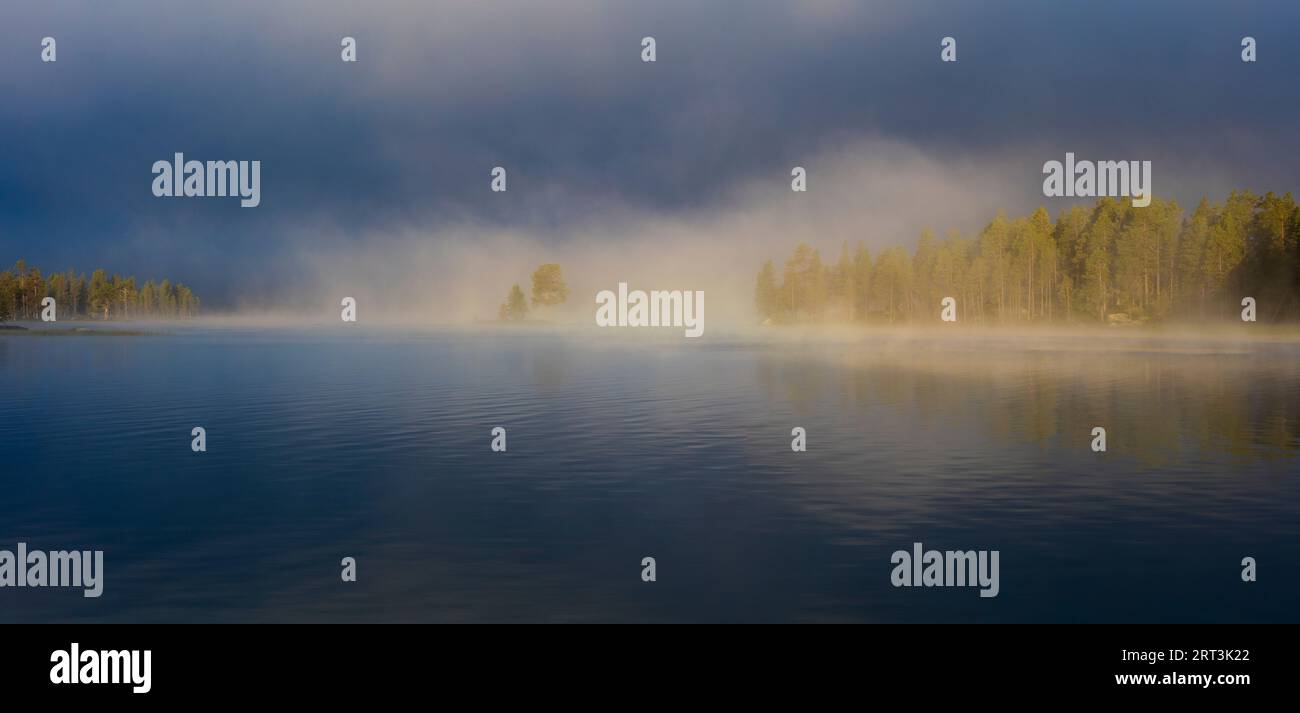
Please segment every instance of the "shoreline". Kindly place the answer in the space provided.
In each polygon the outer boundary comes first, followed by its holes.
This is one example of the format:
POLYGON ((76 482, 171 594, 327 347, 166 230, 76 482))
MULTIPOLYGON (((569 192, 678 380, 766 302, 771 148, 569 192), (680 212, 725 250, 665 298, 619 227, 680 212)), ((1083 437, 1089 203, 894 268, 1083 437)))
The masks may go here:
MULTIPOLYGON (((1219 323, 1202 325, 1176 323, 1116 326, 1095 324, 984 325, 970 324, 730 324, 713 326, 704 338, 745 338, 838 343, 883 339, 896 342, 951 339, 974 343, 992 340, 1097 339, 1112 343, 1123 342, 1194 340, 1207 343, 1238 344, 1300 344, 1300 324, 1219 323)), ((600 336, 601 341, 617 335, 636 338, 659 337, 672 342, 670 328, 603 329, 591 322, 537 321, 508 322, 477 320, 454 322, 376 321, 358 325, 342 325, 329 321, 244 319, 231 315, 213 315, 181 321, 124 320, 118 321, 74 321, 56 326, 38 322, 0 322, 0 335, 43 336, 174 336, 176 327, 223 330, 240 329, 284 334, 308 332, 336 333, 358 327, 367 332, 432 331, 495 333, 522 332, 540 334, 600 336)))
POLYGON ((161 331, 151 331, 134 328, 116 328, 108 327, 104 328, 70 327, 46 327, 32 328, 18 324, 0 324, 0 335, 29 336, 163 336, 168 333, 161 331))

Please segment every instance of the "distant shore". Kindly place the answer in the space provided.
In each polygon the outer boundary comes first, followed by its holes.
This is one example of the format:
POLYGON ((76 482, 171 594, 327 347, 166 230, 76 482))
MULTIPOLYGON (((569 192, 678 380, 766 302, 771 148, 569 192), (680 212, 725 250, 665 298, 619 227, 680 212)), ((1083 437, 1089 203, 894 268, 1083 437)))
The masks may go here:
POLYGON ((0 324, 0 335, 27 336, 160 336, 166 332, 126 328, 99 327, 93 328, 81 326, 73 327, 46 327, 30 328, 25 326, 13 324, 0 324))
MULTIPOLYGON (((1053 323, 1033 324, 902 323, 891 325, 882 323, 760 324, 745 320, 720 322, 711 333, 717 338, 759 338, 766 340, 847 343, 884 338, 892 342, 945 339, 975 342, 1028 339, 1096 339, 1114 343, 1147 340, 1200 340, 1227 343, 1300 343, 1300 324, 1280 324, 1215 322, 1207 324, 1169 322, 1138 325, 1066 324, 1053 323)), ((28 321, 0 323, 0 336, 166 336, 184 332, 186 328, 248 329, 288 333, 319 330, 331 332, 356 327, 325 321, 313 322, 288 318, 271 321, 257 318, 241 319, 237 314, 212 315, 175 322, 144 320, 101 321, 97 320, 71 320, 54 324, 28 321)), ((488 332, 558 333, 636 337, 669 336, 670 327, 617 330, 603 329, 585 321, 499 320, 479 318, 458 322, 432 323, 399 320, 371 321, 365 326, 380 330, 481 330, 488 332)))

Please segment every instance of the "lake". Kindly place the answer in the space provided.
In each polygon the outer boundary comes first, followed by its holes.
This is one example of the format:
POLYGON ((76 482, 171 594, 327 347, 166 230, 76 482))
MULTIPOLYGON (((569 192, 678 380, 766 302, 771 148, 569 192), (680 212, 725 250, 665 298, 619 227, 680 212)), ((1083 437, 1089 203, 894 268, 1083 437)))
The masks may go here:
POLYGON ((908 336, 872 331, 819 334, 765 330, 684 340, 677 329, 647 334, 615 329, 274 329, 168 325, 158 336, 0 336, 0 548, 104 550, 103 596, 84 598, 80 589, 0 588, 0 622, 479 622, 483 621, 970 622, 1300 622, 1300 345, 1287 341, 1239 343, 1127 334, 908 336), (892 587, 891 554, 917 542, 931 549, 1000 551, 1000 592, 986 599, 974 587, 892 587), (191 428, 206 428, 206 453, 191 452, 191 428), (1259 581, 1242 582, 1242 558, 1256 558, 1259 581), (357 582, 340 581, 343 557, 355 557, 357 582), (507 429, 507 451, 493 453, 491 430, 507 429), (794 427, 807 430, 807 451, 790 449, 794 427), (642 582, 642 558, 656 558, 655 582, 642 582), (1095 426, 1106 428, 1107 451, 1091 450, 1095 426))

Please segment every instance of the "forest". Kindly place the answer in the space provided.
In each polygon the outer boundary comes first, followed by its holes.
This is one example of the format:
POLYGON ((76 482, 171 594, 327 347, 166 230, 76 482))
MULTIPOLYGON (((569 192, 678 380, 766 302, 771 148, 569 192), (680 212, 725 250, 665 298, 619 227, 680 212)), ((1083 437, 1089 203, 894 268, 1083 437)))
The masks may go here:
POLYGON ((1132 324, 1179 320, 1194 321, 1240 319, 1243 297, 1254 297, 1260 322, 1300 322, 1300 210, 1291 194, 1257 196, 1248 190, 1235 190, 1220 204, 1203 198, 1189 216, 1176 202, 1154 199, 1148 207, 1135 208, 1128 202, 1103 197, 1092 206, 1076 205, 1059 213, 1054 223, 1044 206, 1027 216, 1008 218, 1001 211, 974 237, 951 232, 941 241, 926 229, 912 252, 896 245, 874 255, 861 243, 853 250, 843 242, 838 258, 827 261, 807 243, 798 244, 778 275, 773 260, 765 261, 758 275, 754 298, 761 318, 768 323, 850 322, 895 323, 939 321, 943 298, 956 299, 958 321, 979 324, 1034 323, 1038 322, 1132 324))
POLYGON ((39 268, 19 260, 11 270, 0 271, 0 320, 40 320, 41 302, 47 296, 56 300, 58 320, 85 318, 105 320, 158 318, 167 319, 194 317, 199 313, 200 300, 187 286, 164 279, 157 282, 150 280, 138 286, 135 277, 108 276, 103 269, 94 270, 89 279, 73 269, 45 276, 39 268))

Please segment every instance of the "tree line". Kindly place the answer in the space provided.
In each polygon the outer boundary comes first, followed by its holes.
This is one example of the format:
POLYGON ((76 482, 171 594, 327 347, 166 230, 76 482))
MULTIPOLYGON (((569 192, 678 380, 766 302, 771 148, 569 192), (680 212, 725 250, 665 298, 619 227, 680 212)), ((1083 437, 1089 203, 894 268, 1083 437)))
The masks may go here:
POLYGON ((39 320, 41 313, 41 302, 46 297, 54 297, 57 307, 57 316, 60 320, 81 317, 101 319, 162 318, 189 318, 199 314, 200 300, 188 286, 165 279, 158 282, 150 280, 138 286, 135 277, 123 278, 115 274, 110 277, 103 269, 95 270, 89 278, 73 269, 45 276, 39 268, 19 260, 12 269, 0 272, 0 320, 39 320))
POLYGON ((775 323, 806 322, 888 322, 938 321, 943 298, 955 297, 959 321, 979 323, 1038 322, 1140 322, 1177 319, 1237 319, 1245 296, 1255 298, 1260 322, 1300 320, 1300 210, 1291 194, 1255 196, 1250 190, 1237 190, 1219 204, 1203 198, 1189 216, 1174 201, 1153 200, 1148 207, 1134 208, 1129 201, 1102 197, 1091 208, 1080 205, 1061 211, 1054 223, 1043 206, 1027 216, 1010 219, 1001 212, 976 235, 968 237, 951 231, 942 242, 926 229, 912 253, 896 245, 873 256, 861 242, 853 252, 845 242, 836 261, 825 263, 819 251, 804 243, 797 245, 778 276, 772 260, 765 261, 758 274, 755 297, 760 317, 775 323))

